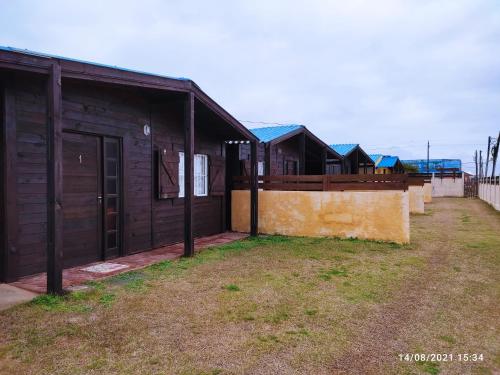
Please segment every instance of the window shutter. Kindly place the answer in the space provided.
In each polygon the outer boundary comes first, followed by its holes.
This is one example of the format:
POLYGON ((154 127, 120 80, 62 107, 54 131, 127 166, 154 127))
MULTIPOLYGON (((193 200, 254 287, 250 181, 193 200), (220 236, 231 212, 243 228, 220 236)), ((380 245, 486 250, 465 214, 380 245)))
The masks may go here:
POLYGON ((220 156, 209 156, 209 191, 212 196, 221 196, 225 194, 225 158, 220 156))
POLYGON ((248 160, 240 160, 240 167, 241 175, 244 176, 250 176, 250 166, 251 168, 250 161, 248 160))
POLYGON ((158 150, 158 198, 161 199, 176 198, 179 194, 179 187, 178 180, 179 170, 178 172, 179 164, 179 154, 176 152, 169 152, 165 150, 158 150))

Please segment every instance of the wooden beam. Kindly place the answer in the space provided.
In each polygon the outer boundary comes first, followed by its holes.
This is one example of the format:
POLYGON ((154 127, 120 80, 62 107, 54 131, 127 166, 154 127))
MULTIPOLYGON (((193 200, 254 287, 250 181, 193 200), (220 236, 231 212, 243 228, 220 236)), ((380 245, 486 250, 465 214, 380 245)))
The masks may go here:
POLYGON ((322 149, 321 162, 321 173, 324 175, 326 175, 327 172, 326 168, 327 162, 327 152, 328 152, 326 148, 324 148, 322 149))
POLYGON ((266 143, 265 146, 265 153, 264 157, 265 161, 264 175, 270 175, 272 174, 271 167, 272 169, 271 162, 271 147, 272 147, 270 143, 266 143))
POLYGON ((194 115, 194 92, 188 92, 184 107, 184 256, 189 257, 194 255, 193 222, 194 187, 194 115))
POLYGON ((252 140, 251 145, 251 183, 250 190, 251 188, 250 217, 251 228, 250 232, 251 236, 258 236, 258 169, 257 146, 257 142, 252 140))
POLYGON ((47 141, 47 200, 48 204, 47 221, 47 292, 53 294, 60 294, 63 292, 62 275, 63 268, 62 203, 62 193, 63 189, 62 178, 62 117, 61 70, 59 63, 53 62, 48 79, 47 94, 48 106, 47 141))
POLYGON ((301 133, 299 137, 299 169, 298 174, 301 175, 305 175, 306 173, 305 162, 306 164, 306 137, 305 133, 301 133))
POLYGON ((17 248, 18 226, 17 189, 17 170, 16 103, 12 80, 8 79, 4 83, 2 109, 2 146, 2 172, 3 195, 0 199, 4 199, 2 206, 4 210, 0 214, 3 214, 3 234, 1 258, 2 258, 2 269, 0 272, 1 281, 9 282, 16 280, 18 265, 18 255, 17 248))

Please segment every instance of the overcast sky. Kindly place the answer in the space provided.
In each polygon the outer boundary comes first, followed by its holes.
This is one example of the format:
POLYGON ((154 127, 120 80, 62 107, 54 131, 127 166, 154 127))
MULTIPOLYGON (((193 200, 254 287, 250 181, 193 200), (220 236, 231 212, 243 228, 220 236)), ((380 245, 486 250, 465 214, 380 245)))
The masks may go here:
POLYGON ((500 126, 500 3, 496 0, 401 0, 275 1, 271 0, 237 1, 67 1, 0 1, 0 44, 162 74, 191 78, 222 106, 249 127, 262 126, 253 122, 304 124, 327 143, 359 143, 370 153, 396 154, 402 158, 425 158, 427 139, 431 142, 431 158, 461 158, 464 163, 470 163, 475 149, 486 149, 487 136, 497 136, 500 126))

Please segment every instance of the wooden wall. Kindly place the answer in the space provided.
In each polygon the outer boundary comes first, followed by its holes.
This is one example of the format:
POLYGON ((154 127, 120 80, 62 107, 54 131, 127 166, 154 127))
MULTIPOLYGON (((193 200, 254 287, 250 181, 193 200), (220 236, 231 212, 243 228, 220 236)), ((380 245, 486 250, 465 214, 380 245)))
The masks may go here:
POLYGON ((5 128, 3 108, 4 108, 4 86, 0 76, 0 125, 1 123, 0 132, 0 282, 5 281, 7 269, 6 267, 7 263, 5 229, 5 202, 4 204, 5 194, 4 186, 5 180, 5 160, 4 156, 5 148, 4 136, 5 128))
POLYGON ((11 126, 15 126, 15 143, 8 143, 10 153, 13 158, 15 179, 15 188, 9 190, 9 200, 15 200, 16 206, 8 209, 8 226, 12 241, 10 245, 9 260, 9 265, 15 267, 14 275, 24 275, 38 272, 45 269, 46 258, 47 206, 46 192, 47 188, 46 167, 46 133, 47 129, 46 94, 46 86, 43 79, 34 77, 26 78, 12 75, 10 92, 14 100, 7 106, 11 109, 14 104, 14 114, 10 120, 11 126))
MULTIPOLYGON (((183 150, 183 103, 178 98, 153 96, 143 91, 86 84, 66 80, 62 82, 63 118, 64 131, 76 131, 105 136, 119 137, 123 140, 124 200, 124 223, 123 254, 134 253, 183 240, 183 198, 176 198, 158 201, 154 189, 154 148, 165 147, 178 151, 183 150), (152 127, 152 135, 144 136, 143 127, 146 123, 152 127)), ((41 78, 17 76, 13 92, 15 99, 16 143, 10 147, 16 149, 16 159, 17 176, 16 180, 17 208, 13 214, 17 217, 18 233, 15 275, 20 276, 46 271, 46 257, 47 205, 46 196, 46 158, 47 102, 45 81, 41 78)), ((214 234, 223 231, 224 215, 223 196, 195 197, 194 218, 194 236, 214 234)), ((201 121, 195 127, 195 153, 201 153, 220 158, 224 156, 224 138, 204 129, 201 121)))
MULTIPOLYGON (((264 173, 267 175, 283 175, 285 171, 285 160, 299 162, 300 156, 299 137, 295 136, 277 144, 271 146, 270 158, 271 170, 264 173)), ((247 169, 249 176, 250 154, 250 144, 242 144, 240 147, 240 160, 246 161, 247 169)), ((258 148, 258 162, 265 162, 265 147, 263 143, 259 143, 258 148)))
MULTIPOLYGON (((175 152, 184 151, 184 137, 182 127, 183 114, 181 105, 174 103, 169 104, 157 103, 152 106, 152 119, 154 143, 156 150, 164 149, 175 152)), ((154 234, 153 243, 154 247, 183 241, 184 213, 183 198, 172 198, 164 200, 156 200, 153 206, 154 234)), ((194 204, 194 236, 198 237, 223 232, 223 197, 210 195, 206 197, 195 197, 194 204)), ((195 121, 195 154, 207 154, 211 158, 224 156, 224 139, 223 139, 204 127, 202 122, 195 121)), ((223 167, 219 172, 224 177, 225 171, 223 167)))

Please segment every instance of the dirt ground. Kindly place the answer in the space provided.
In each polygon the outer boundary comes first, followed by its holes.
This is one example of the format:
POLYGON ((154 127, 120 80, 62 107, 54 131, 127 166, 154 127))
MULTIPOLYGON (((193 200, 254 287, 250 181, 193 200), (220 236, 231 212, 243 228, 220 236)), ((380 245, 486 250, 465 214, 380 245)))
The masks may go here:
POLYGON ((61 297, 41 296, 33 302, 0 312, 0 373, 11 374, 392 374, 495 374, 500 371, 500 214, 479 200, 441 198, 426 206, 426 214, 411 217, 412 244, 405 246, 365 241, 311 238, 265 237, 241 241, 205 251, 194 258, 162 263, 144 270, 121 275, 100 283, 91 283, 88 290, 61 297), (421 360, 413 354, 439 354, 441 361, 421 360))

